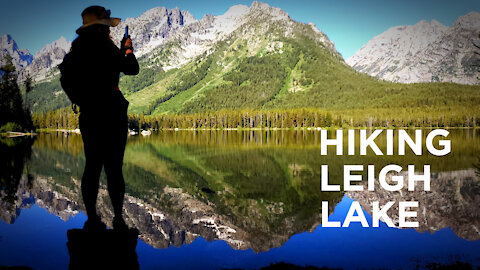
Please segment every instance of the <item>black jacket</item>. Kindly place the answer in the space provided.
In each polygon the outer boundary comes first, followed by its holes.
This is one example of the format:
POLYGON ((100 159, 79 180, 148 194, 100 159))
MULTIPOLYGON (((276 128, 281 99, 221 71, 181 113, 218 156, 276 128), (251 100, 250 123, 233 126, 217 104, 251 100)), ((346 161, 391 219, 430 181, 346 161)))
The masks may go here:
POLYGON ((69 66, 73 67, 73 76, 62 76, 62 80, 73 80, 79 89, 80 102, 78 102, 82 114, 92 112, 91 114, 109 114, 126 113, 128 107, 128 103, 118 88, 120 71, 127 75, 136 75, 139 71, 139 65, 133 53, 127 55, 121 50, 108 38, 92 31, 83 31, 72 43, 71 52, 65 56, 64 63, 69 59, 69 66))

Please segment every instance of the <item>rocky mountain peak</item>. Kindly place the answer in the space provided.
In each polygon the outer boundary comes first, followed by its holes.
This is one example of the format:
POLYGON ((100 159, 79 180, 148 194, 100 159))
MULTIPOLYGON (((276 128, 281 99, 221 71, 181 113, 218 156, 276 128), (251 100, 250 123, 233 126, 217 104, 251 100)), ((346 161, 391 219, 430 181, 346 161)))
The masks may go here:
POLYGON ((430 24, 434 27, 445 27, 443 24, 434 19, 432 20, 431 20, 430 24))
POLYGON ((57 48, 62 50, 65 51, 69 51, 71 46, 71 43, 67 41, 65 37, 63 36, 61 36, 58 40, 51 42, 53 43, 48 44, 41 49, 41 50, 36 53, 34 57, 36 58, 36 57, 47 53, 48 54, 57 49, 57 48))
POLYGON ((480 61, 474 52, 475 47, 470 44, 478 37, 478 30, 480 26, 480 13, 472 12, 464 16, 459 17, 451 27, 445 26, 435 20, 429 22, 422 20, 414 25, 396 26, 373 38, 345 62, 357 70, 379 78, 391 81, 407 83, 426 82, 451 82, 465 84, 479 84, 479 73, 476 67, 480 61))
POLYGON ((412 26, 405 26, 401 29, 409 31, 408 30, 412 32, 417 34, 435 32, 444 30, 448 28, 439 22, 435 20, 433 20, 429 22, 425 20, 422 20, 416 24, 412 26))
POLYGON ((17 71, 29 65, 33 61, 33 57, 28 50, 24 49, 20 49, 15 41, 11 35, 7 34, 0 37, 0 66, 5 64, 4 59, 5 55, 8 54, 12 57, 12 62, 15 67, 17 71))
POLYGON ((0 45, 3 47, 1 48, 6 48, 12 46, 16 46, 16 44, 11 35, 7 34, 6 34, 0 37, 0 45))
POLYGON ((421 28, 428 26, 430 24, 424 19, 420 21, 414 25, 414 27, 421 28))
POLYGON ((230 7, 225 14, 218 16, 218 17, 222 16, 229 17, 236 17, 245 16, 249 11, 249 7, 244 5, 235 5, 231 7, 230 7))
POLYGON ((480 13, 475 11, 473 11, 465 15, 461 16, 456 20, 452 26, 454 28, 460 28, 476 30, 477 32, 480 31, 480 13))
POLYGON ((309 22, 307 25, 311 27, 313 31, 317 34, 317 40, 324 44, 330 51, 335 52, 336 52, 335 46, 334 42, 330 40, 324 32, 318 29, 318 28, 313 22, 309 22))
MULTIPOLYGON (((158 55, 154 52, 160 50, 162 46, 170 42, 173 46, 169 59, 161 65, 166 69, 180 66, 208 50, 217 42, 226 38, 241 26, 247 23, 263 25, 257 35, 262 35, 268 24, 273 21, 281 21, 288 31, 293 22, 287 13, 280 9, 255 0, 249 7, 244 5, 231 6, 225 14, 216 16, 212 15, 206 15, 199 21, 189 12, 178 8, 168 9, 164 7, 156 7, 146 11, 138 17, 134 18, 130 17, 121 21, 120 25, 111 29, 112 40, 119 46, 124 34, 125 26, 129 26, 129 33, 132 38, 137 57, 146 56, 156 62, 158 55)), ((47 45, 35 54, 28 63, 23 64, 24 68, 19 73, 19 80, 25 79, 26 74, 31 74, 37 82, 57 73, 49 71, 62 61, 63 57, 69 50, 71 45, 63 36, 59 39, 47 45)), ((324 33, 314 26, 315 38, 328 46, 331 50, 335 50, 333 44, 324 33)), ((11 37, 7 36, 1 39, 7 44, 11 37)), ((250 34, 256 32, 251 29, 250 34)))
MULTIPOLYGON (((150 9, 143 13, 137 18, 139 19, 147 19, 163 17, 167 15, 167 9, 164 7, 155 7, 151 9, 150 9)), ((135 19, 133 18, 128 18, 131 19, 135 19)))
POLYGON ((268 3, 264 3, 259 1, 253 1, 250 7, 250 9, 262 9, 266 10, 266 9, 270 8, 270 5, 266 4, 268 3))
POLYGON ((265 3, 257 1, 254 1, 250 7, 248 11, 252 14, 259 14, 272 16, 270 17, 275 20, 288 19, 290 18, 288 14, 289 13, 287 13, 281 9, 276 7, 272 7, 269 5, 265 3))
POLYGON ((173 9, 170 9, 168 12, 168 24, 171 25, 171 24, 184 25, 183 15, 179 8, 177 7, 173 9))
POLYGON ((125 26, 129 25, 129 33, 131 36, 133 41, 137 56, 141 56, 151 51, 162 44, 180 29, 187 25, 197 22, 197 20, 187 11, 181 11, 178 7, 173 9, 168 9, 164 7, 155 7, 145 12, 137 18, 128 18, 120 23, 120 25, 111 29, 111 35, 113 40, 118 44, 123 37, 125 26))
POLYGON ((186 10, 182 10, 181 13, 183 17, 183 23, 184 25, 188 25, 197 21, 193 15, 188 11, 186 10))
POLYGON ((32 76, 36 80, 40 80, 45 79, 48 75, 50 70, 55 67, 62 62, 64 56, 70 49, 71 43, 67 41, 65 37, 61 36, 58 40, 46 45, 33 56, 33 60, 30 65, 29 65, 19 73, 19 80, 24 80, 27 74, 32 76))

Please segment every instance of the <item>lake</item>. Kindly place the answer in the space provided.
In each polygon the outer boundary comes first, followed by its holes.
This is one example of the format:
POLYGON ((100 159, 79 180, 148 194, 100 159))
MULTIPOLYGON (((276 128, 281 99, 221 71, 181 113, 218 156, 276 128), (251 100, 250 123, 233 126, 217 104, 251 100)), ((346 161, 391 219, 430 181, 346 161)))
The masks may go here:
MULTIPOLYGON (((480 129, 450 130, 451 153, 442 157, 434 156, 424 149, 423 155, 417 156, 407 147, 406 155, 375 155, 370 149, 365 156, 346 154, 347 140, 345 136, 344 155, 336 156, 334 148, 328 147, 328 155, 320 155, 320 131, 314 130, 236 131, 201 130, 159 131, 149 136, 130 136, 126 147, 123 171, 126 183, 124 214, 127 224, 138 229, 140 233, 135 249, 140 269, 256 269, 281 262, 295 265, 350 269, 365 268, 397 268, 404 269, 462 265, 480 266, 480 180, 478 167, 480 163, 480 129), (409 163, 422 170, 424 164, 431 164, 431 190, 400 191, 392 192, 379 189, 368 191, 329 192, 320 190, 321 166, 328 165, 330 183, 343 185, 343 168, 345 164, 375 165, 376 171, 389 164, 397 164, 406 170, 409 163), (372 220, 372 202, 419 201, 417 214, 418 228, 392 228, 381 222, 379 227, 363 227, 355 221, 347 228, 322 228, 322 201, 328 201, 329 220, 342 222, 354 200, 361 205, 369 225, 372 220)), ((39 133, 33 138, 0 138, 1 181, 0 186, 0 266, 26 266, 36 269, 67 269, 70 259, 67 247, 67 231, 82 227, 86 219, 80 187, 85 162, 80 134, 39 133)), ((97 209, 110 228, 113 212, 106 188, 106 179, 102 176, 97 209)), ((382 151, 386 148, 386 138, 383 132, 375 141, 382 151)), ((392 208, 389 215, 398 226, 398 211, 392 208)), ((361 174, 366 180, 366 170, 361 174)), ((328 135, 334 137, 334 129, 328 135)))

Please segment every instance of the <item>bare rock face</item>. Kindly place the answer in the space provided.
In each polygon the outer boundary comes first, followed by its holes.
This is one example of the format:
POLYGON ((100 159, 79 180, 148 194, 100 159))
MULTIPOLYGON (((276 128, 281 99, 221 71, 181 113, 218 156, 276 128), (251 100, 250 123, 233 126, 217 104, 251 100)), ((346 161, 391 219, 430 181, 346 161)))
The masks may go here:
POLYGON ((480 84, 479 66, 480 62, 480 56, 474 52, 479 50, 472 43, 480 45, 480 13, 472 12, 466 15, 459 17, 451 27, 445 26, 434 20, 430 22, 423 20, 414 25, 393 27, 372 39, 345 62, 357 70, 385 80, 406 83, 429 82, 451 82, 463 84, 480 84))
POLYGON ((65 55, 70 49, 72 43, 68 42, 63 36, 57 40, 49 44, 44 47, 33 56, 33 61, 30 63, 31 64, 20 70, 19 76, 19 80, 25 79, 27 75, 31 76, 36 80, 41 80, 46 78, 50 75, 58 74, 58 69, 55 68, 62 62, 65 55))
POLYGON ((115 43, 119 46, 120 42, 124 35, 125 28, 128 24, 129 30, 129 34, 133 40, 136 53, 136 55, 140 56, 150 51, 154 48, 165 42, 170 36, 184 26, 196 21, 188 11, 181 11, 177 8, 169 10, 164 7, 157 7, 147 11, 137 18, 128 18, 122 21, 119 26, 111 29, 111 36, 115 43))
MULTIPOLYGON (((385 191, 377 185, 375 191, 351 192, 346 193, 347 196, 359 202, 367 212, 372 213, 372 202, 377 201, 383 206, 390 201, 396 202, 388 212, 389 217, 392 218, 393 223, 398 227, 398 201, 418 201, 419 203, 416 220, 419 222, 419 227, 415 229, 420 232, 425 232, 427 231, 432 233, 444 228, 450 227, 455 234, 463 239, 472 240, 480 240, 480 180, 473 169, 455 171, 432 173, 431 178, 431 191, 423 191, 423 183, 419 182, 414 191, 408 191, 406 188, 396 192, 385 191)), ((407 174, 403 177, 407 180, 407 174)))
POLYGON ((0 66, 5 65, 4 57, 7 53, 12 57, 12 61, 16 69, 16 73, 20 81, 26 80, 27 75, 38 81, 49 77, 52 75, 58 74, 57 65, 61 63, 66 53, 70 50, 71 44, 62 36, 57 40, 49 44, 48 44, 32 56, 26 49, 19 49, 14 39, 9 35, 0 36, 0 66))
POLYGON ((5 63, 4 58, 6 54, 10 55, 12 58, 12 62, 16 69, 17 70, 21 69, 29 65, 33 61, 33 57, 28 50, 24 49, 20 49, 14 39, 10 35, 6 34, 6 35, 0 37, 0 66, 3 66, 5 63))

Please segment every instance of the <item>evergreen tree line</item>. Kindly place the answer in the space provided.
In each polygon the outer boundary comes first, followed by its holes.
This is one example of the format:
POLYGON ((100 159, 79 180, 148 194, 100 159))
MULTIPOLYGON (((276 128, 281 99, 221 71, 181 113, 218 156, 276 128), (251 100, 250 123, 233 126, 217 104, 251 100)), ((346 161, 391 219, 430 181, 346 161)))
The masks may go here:
POLYGON ((70 107, 66 107, 56 110, 52 110, 45 112, 33 113, 33 122, 36 128, 45 129, 62 129, 73 130, 79 128, 79 120, 78 118, 79 114, 70 107))
MULTIPOLYGON (((215 112, 210 112, 190 114, 165 114, 159 115, 129 114, 129 129, 152 129, 156 130, 167 129, 231 129, 236 128, 240 129, 259 128, 282 128, 286 129, 293 128, 338 127, 344 128, 353 127, 383 127, 387 128, 414 127, 476 127, 480 125, 480 117, 463 114, 453 115, 440 112, 425 112, 416 114, 396 112, 394 116, 388 111, 357 112, 353 111, 340 112, 315 109, 277 109, 273 110, 223 110, 215 112)), ((62 129, 78 129, 78 115, 68 107, 57 110, 34 114, 33 119, 35 126, 39 128, 62 129)))
MULTIPOLYGON (((15 67, 12 62, 12 57, 8 54, 6 54, 4 59, 6 64, 0 68, 1 77, 0 82, 0 132, 13 131, 24 131, 31 130, 33 127, 32 119, 29 108, 24 105, 23 99, 20 88, 17 82, 17 76, 15 72, 15 67)), ((31 78, 28 77, 25 83, 25 90, 26 96, 31 90, 31 78)))

